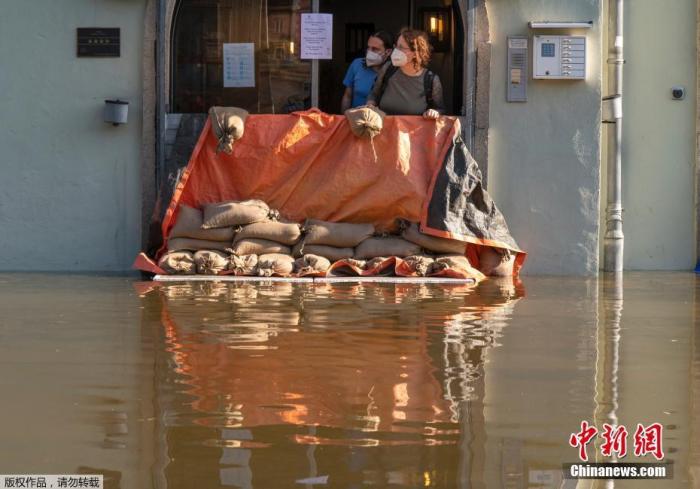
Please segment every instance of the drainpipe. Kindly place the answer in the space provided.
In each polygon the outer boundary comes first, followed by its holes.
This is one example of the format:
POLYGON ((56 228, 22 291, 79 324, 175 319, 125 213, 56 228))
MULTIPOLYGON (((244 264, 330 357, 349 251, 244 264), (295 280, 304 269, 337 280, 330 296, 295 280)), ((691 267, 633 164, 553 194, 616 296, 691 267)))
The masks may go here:
POLYGON ((156 131, 156 159, 155 172, 156 194, 157 196, 161 190, 162 182, 165 169, 165 145, 166 123, 165 98, 165 64, 166 18, 166 0, 157 0, 156 5, 156 27, 157 31, 156 48, 156 117, 155 125, 156 131))
POLYGON ((622 272, 623 268, 624 237, 622 229, 622 200, 621 196, 622 184, 622 122, 623 68, 624 61, 623 52, 623 0, 609 0, 609 29, 614 31, 609 34, 609 50, 610 56, 607 61, 609 68, 609 89, 613 94, 609 97, 605 97, 613 100, 617 109, 613 111, 614 125, 610 126, 608 139, 607 184, 606 229, 604 239, 604 271, 611 272, 622 272))

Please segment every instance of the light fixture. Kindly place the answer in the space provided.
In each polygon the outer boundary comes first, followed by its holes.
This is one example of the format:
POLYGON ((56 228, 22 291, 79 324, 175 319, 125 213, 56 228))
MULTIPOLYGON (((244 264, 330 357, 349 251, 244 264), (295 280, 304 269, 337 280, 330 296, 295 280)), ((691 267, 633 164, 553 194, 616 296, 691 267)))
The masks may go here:
POLYGON ((104 122, 111 123, 115 126, 126 123, 128 115, 128 102, 117 99, 115 100, 105 100, 105 105, 103 115, 104 122))
POLYGON ((420 9, 421 21, 422 28, 428 35, 432 46, 435 52, 449 52, 451 45, 451 9, 448 7, 432 7, 420 9))

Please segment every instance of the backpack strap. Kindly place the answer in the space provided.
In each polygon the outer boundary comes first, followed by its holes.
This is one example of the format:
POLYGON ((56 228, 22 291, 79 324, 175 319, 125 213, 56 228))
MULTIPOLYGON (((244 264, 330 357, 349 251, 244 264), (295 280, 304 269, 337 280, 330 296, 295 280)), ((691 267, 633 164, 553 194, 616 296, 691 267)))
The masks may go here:
POLYGON ((428 109, 435 109, 434 103, 433 96, 433 82, 436 75, 431 71, 427 69, 424 75, 424 91, 428 109))
POLYGON ((398 67, 397 67, 392 64, 390 62, 382 78, 380 88, 376 102, 377 107, 379 107, 381 99, 384 93, 389 79, 398 71, 398 67))

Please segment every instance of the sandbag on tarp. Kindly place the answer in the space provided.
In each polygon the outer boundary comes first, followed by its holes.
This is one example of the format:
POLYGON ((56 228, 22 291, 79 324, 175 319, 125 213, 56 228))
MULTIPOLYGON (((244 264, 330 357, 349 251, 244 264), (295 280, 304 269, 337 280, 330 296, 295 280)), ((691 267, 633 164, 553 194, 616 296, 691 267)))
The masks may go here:
POLYGON ((401 235, 402 238, 418 245, 425 250, 436 253, 464 253, 466 248, 466 243, 462 241, 442 238, 425 234, 421 232, 417 223, 402 222, 401 225, 403 228, 401 235))
POLYGON ((169 238, 189 238, 212 241, 225 241, 230 244, 234 237, 234 228, 230 227, 206 229, 202 229, 203 219, 203 214, 201 210, 192 208, 184 205, 180 205, 176 220, 176 223, 171 232, 169 238))
MULTIPOLYGON (((293 221, 301 222, 310 217, 331 222, 372 223, 379 232, 396 231, 396 217, 420 223, 422 233, 468 242, 467 254, 482 246, 508 249, 515 254, 514 274, 518 273, 526 256, 509 233, 503 217, 481 185, 481 174, 460 137, 460 126, 457 117, 445 117, 429 121, 419 117, 403 116, 386 116, 382 132, 373 141, 379 158, 375 161, 370 146, 352 134, 345 117, 326 114, 313 110, 286 115, 250 115, 246 121, 245 135, 233 146, 232 154, 216 153, 217 140, 208 121, 181 178, 162 222, 162 234, 166 237, 173 224, 173 216, 179 204, 202 209, 207 204, 232 200, 261 199, 293 221)), ((154 269, 139 256, 137 266, 145 271, 154 269)), ((151 258, 158 258, 164 251, 163 247, 151 258)))
POLYGON ((331 265, 331 263, 327 258, 320 256, 311 254, 307 254, 295 260, 295 265, 296 275, 300 277, 309 276, 324 276, 331 265))
POLYGON ((301 235, 301 230, 299 224, 293 223, 287 223, 276 221, 264 221, 247 225, 240 228, 236 233, 234 243, 244 239, 262 239, 279 243, 290 246, 295 244, 299 239, 301 235))
POLYGON ((358 137, 371 139, 379 135, 383 127, 383 121, 387 114, 375 107, 369 106, 362 106, 346 110, 344 114, 347 119, 350 128, 354 135, 358 137))
POLYGON ((343 259, 352 257, 354 253, 354 248, 341 248, 323 245, 306 245, 303 239, 295 245, 292 250, 292 255, 296 258, 302 257, 304 255, 309 254, 321 256, 333 262, 343 259))
POLYGON ((420 246, 395 236, 390 236, 386 237, 373 237, 365 240, 356 247, 353 258, 358 259, 370 259, 383 256, 391 256, 404 257, 419 254, 421 250, 420 246))
POLYGON ((245 276, 254 275, 255 273, 258 262, 258 256, 254 254, 244 255, 238 255, 232 254, 229 258, 229 262, 227 268, 228 271, 238 276, 245 276))
POLYGON ((344 248, 352 248, 358 245, 364 240, 372 236, 375 231, 374 225, 368 223, 360 224, 337 222, 327 222, 314 219, 308 219, 304 225, 304 241, 305 245, 323 245, 344 248))
POLYGON ((229 262, 228 254, 219 251, 207 250, 199 250, 194 255, 194 260, 198 274, 216 275, 226 270, 229 262))
POLYGON ((270 212, 269 206, 263 201, 253 199, 244 201, 227 201, 208 204, 204 207, 202 228, 205 229, 246 225, 266 220, 270 212))
POLYGON ((245 127, 245 121, 249 114, 246 110, 235 107, 219 107, 215 106, 210 108, 209 115, 212 127, 216 135, 218 142, 216 151, 219 152, 223 151, 229 155, 232 151, 233 143, 238 140, 243 136, 245 127))
POLYGON ((232 246, 230 242, 218 241, 203 240, 187 238, 173 238, 167 240, 167 247, 168 251, 175 251, 186 250, 190 251, 205 250, 213 250, 224 251, 232 246))
POLYGON ((293 257, 287 254, 273 253, 271 254, 264 254, 258 257, 257 274, 259 276, 267 277, 276 276, 286 277, 292 274, 294 270, 295 261, 293 257))
POLYGON ((185 251, 171 251, 164 254, 158 262, 158 266, 168 274, 182 274, 189 275, 197 273, 193 255, 191 252, 185 251))

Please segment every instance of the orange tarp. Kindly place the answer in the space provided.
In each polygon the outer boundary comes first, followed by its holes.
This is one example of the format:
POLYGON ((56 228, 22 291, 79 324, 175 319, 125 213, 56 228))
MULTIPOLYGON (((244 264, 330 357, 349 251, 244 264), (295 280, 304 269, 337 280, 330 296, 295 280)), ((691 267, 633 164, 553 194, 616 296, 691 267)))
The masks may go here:
MULTIPOLYGON (((200 208, 207 204, 226 200, 261 199, 280 211, 285 218, 300 222, 309 217, 330 221, 371 222, 381 231, 393 229, 397 218, 425 224, 428 203, 438 171, 460 128, 458 118, 444 117, 434 121, 415 116, 385 117, 383 132, 372 141, 354 137, 344 116, 326 114, 315 110, 285 115, 251 115, 247 118, 244 137, 234 143, 232 154, 216 153, 217 140, 208 120, 187 166, 177 186, 162 223, 164 240, 175 221, 179 204, 200 208)), ((502 243, 471 237, 456 236, 424 227, 424 232, 464 240, 477 245, 499 246, 517 251, 516 275, 526 254, 502 243)), ((142 255, 135 264, 138 268, 153 270, 146 257, 142 255)), ((470 259, 478 262, 478 246, 468 249, 470 259)))

